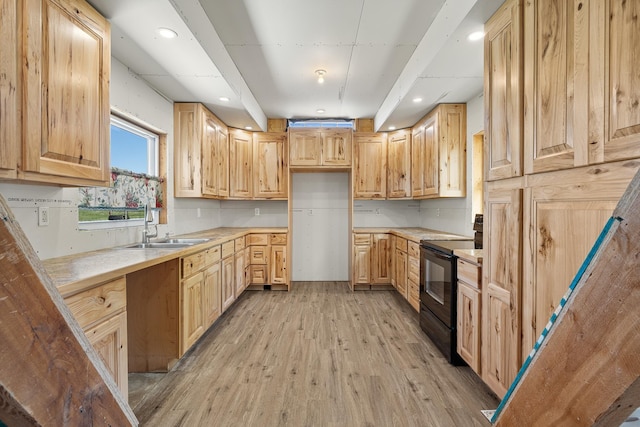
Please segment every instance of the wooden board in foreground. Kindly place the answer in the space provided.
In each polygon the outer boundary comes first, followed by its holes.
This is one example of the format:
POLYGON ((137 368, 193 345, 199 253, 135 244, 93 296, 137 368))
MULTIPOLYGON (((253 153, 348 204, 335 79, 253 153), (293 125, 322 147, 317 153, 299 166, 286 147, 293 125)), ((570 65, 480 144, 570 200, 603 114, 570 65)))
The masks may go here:
POLYGON ((63 301, 30 244, 0 194, 0 422, 9 425, 78 426, 129 426, 138 424, 136 418, 108 372, 106 367, 89 342, 63 301))
POLYGON ((583 273, 577 277, 575 287, 537 351, 524 366, 499 408, 494 421, 496 426, 620 426, 640 403, 640 287, 640 172, 633 179, 618 205, 595 247, 583 266, 583 273))

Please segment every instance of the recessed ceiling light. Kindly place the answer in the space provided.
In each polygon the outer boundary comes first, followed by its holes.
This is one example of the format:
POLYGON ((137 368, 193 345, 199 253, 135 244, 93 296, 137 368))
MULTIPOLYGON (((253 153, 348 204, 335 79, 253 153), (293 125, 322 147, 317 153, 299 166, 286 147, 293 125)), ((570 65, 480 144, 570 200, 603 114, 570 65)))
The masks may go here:
POLYGON ((245 126, 245 129, 248 130, 252 130, 253 129, 252 126, 245 126))
POLYGON ((224 97, 220 97, 219 100, 223 102, 229 102, 230 100, 230 98, 226 97, 222 96, 224 97))
POLYGON ((317 108, 316 113, 320 114, 324 114, 325 112, 325 110, 323 109, 318 109, 317 108))
POLYGON ((417 97, 413 99, 414 104, 415 103, 418 103, 422 102, 423 99, 421 97, 417 97))
POLYGON ((176 38, 178 35, 175 31, 168 28, 159 27, 156 31, 159 35, 165 38, 169 39, 176 38))
POLYGON ((320 84, 324 83, 324 77, 326 74, 326 70, 320 69, 319 69, 315 71, 315 73, 317 76, 317 80, 320 84))
POLYGON ((389 125, 388 130, 396 130, 396 126, 390 126, 389 125))
POLYGON ((472 41, 476 41, 481 40, 484 36, 485 35, 483 31, 477 31, 470 33, 468 36, 468 40, 472 41))

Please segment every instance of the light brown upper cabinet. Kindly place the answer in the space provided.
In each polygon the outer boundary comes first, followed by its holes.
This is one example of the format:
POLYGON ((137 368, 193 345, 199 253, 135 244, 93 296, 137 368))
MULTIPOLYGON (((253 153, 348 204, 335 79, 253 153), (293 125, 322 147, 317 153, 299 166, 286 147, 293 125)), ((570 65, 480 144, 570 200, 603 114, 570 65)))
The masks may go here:
POLYGON ((175 197, 200 197, 225 198, 229 196, 229 145, 227 128, 220 120, 201 104, 197 103, 174 103, 174 187, 175 197))
POLYGON ((354 166, 353 173, 354 199, 385 199, 387 192, 386 188, 387 178, 387 133, 355 133, 353 142, 354 146, 354 166))
POLYGON ((0 0, 1 9, 0 18, 0 38, 3 44, 0 50, 0 104, 3 108, 0 108, 0 143, 0 178, 16 178, 20 137, 20 95, 18 91, 19 71, 18 19, 18 0, 0 0))
POLYGON ((637 157, 640 143, 640 78, 635 70, 640 49, 640 25, 637 19, 640 8, 639 2, 601 1, 578 1, 558 2, 551 0, 541 0, 534 2, 526 2, 524 8, 524 60, 527 65, 524 72, 525 126, 525 173, 535 173, 563 169, 637 157))
POLYGON ((440 104, 423 118, 412 130, 413 139, 412 144, 412 168, 411 172, 412 196, 418 199, 442 197, 464 197, 466 193, 466 104, 440 104))
POLYGON ((230 198, 250 199, 252 197, 253 143, 253 138, 252 133, 237 129, 230 129, 229 134, 230 139, 229 143, 230 149, 229 161, 230 167, 230 198))
POLYGON ((201 168, 202 172, 202 193, 206 196, 212 196, 220 198, 225 198, 229 196, 229 151, 228 130, 226 126, 210 112, 203 107, 203 131, 201 168))
POLYGON ((343 168, 351 166, 352 162, 351 156, 352 150, 352 129, 335 129, 331 130, 319 129, 289 129, 289 142, 290 146, 289 155, 289 163, 291 167, 304 167, 343 168))
POLYGON ((387 198, 394 199, 411 198, 411 130, 399 130, 388 134, 387 151, 388 164, 387 179, 387 198))
POLYGON ((286 133, 254 133, 253 138, 254 142, 253 151, 254 166, 253 171, 253 198, 278 199, 286 200, 288 196, 288 179, 287 150, 288 146, 286 133))
POLYGON ((522 13, 521 0, 507 0, 485 25, 484 64, 485 142, 484 146, 486 162, 485 179, 489 181, 514 177, 522 175, 522 147, 523 143, 522 122, 523 107, 522 24, 522 13))
MULTIPOLYGON (((23 143, 21 169, 17 177, 27 180, 72 185, 108 185, 110 168, 109 157, 110 125, 109 85, 111 52, 110 47, 110 24, 85 1, 25 0, 21 4, 22 33, 20 62, 22 66, 22 139, 23 143)), ((12 40, 14 28, 13 21, 7 29, 2 23, 3 45, 12 40)), ((5 5, 13 10, 14 2, 2 0, 3 21, 11 16, 5 16, 5 5)))

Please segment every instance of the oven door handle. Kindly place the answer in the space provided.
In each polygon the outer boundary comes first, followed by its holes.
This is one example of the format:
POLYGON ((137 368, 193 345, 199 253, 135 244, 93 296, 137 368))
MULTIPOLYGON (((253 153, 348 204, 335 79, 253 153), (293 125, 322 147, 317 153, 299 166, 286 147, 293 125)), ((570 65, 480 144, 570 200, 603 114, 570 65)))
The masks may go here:
POLYGON ((426 255, 427 257, 432 256, 442 260, 448 261, 448 262, 452 260, 453 256, 434 251, 428 250, 426 250, 426 255))

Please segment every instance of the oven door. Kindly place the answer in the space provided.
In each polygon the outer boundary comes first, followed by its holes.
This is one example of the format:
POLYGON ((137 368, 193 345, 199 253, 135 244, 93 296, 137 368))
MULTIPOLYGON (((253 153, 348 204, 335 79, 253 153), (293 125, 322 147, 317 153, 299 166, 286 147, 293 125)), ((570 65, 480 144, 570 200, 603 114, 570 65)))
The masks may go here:
POLYGON ((449 328, 455 328, 455 319, 452 319, 455 309, 454 304, 453 292, 455 292, 455 285, 453 282, 453 263, 456 257, 422 247, 421 248, 421 281, 420 285, 421 293, 421 301, 427 309, 431 311, 435 316, 449 328))

